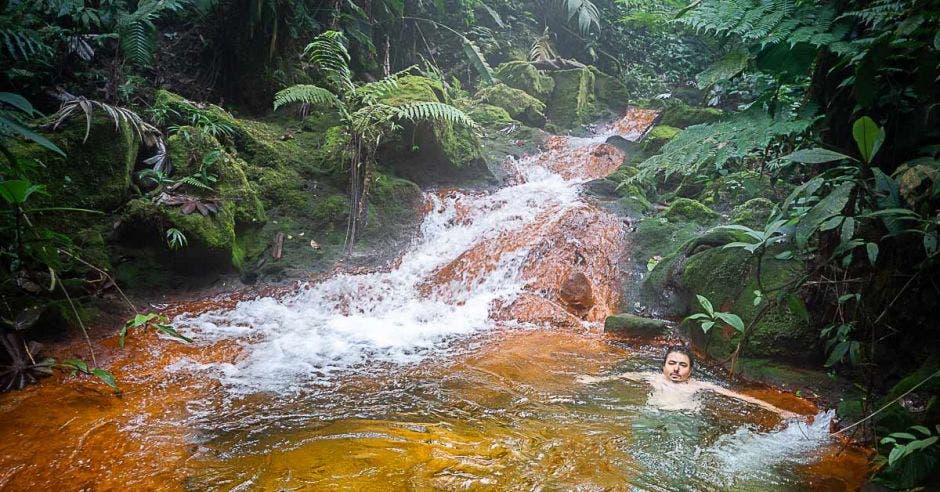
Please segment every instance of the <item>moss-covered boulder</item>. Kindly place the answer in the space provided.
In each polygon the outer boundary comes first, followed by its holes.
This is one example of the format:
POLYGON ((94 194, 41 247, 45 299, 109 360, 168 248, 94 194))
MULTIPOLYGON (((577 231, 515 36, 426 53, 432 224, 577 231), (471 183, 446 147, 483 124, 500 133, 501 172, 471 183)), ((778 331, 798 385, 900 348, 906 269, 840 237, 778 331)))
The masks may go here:
POLYGON ((661 215, 673 222, 691 222, 705 225, 717 222, 721 215, 695 200, 684 198, 677 198, 671 202, 669 206, 661 215))
POLYGON ((215 138, 204 131, 193 127, 183 127, 167 139, 167 151, 175 167, 174 178, 185 184, 172 191, 172 195, 184 194, 200 202, 217 204, 217 212, 206 215, 198 212, 185 213, 182 207, 173 205, 172 200, 132 200, 125 209, 123 223, 147 224, 159 234, 172 227, 178 229, 186 236, 187 246, 202 251, 210 257, 225 258, 232 266, 241 271, 245 269, 247 260, 258 254, 264 245, 257 233, 264 224, 267 216, 256 184, 249 181, 246 171, 248 165, 242 160, 226 152, 215 138), (193 179, 197 173, 213 176, 217 181, 206 183, 211 189, 186 184, 186 179, 193 179))
POLYGON ((524 61, 511 61, 500 64, 494 71, 494 75, 505 84, 510 87, 521 90, 534 97, 544 103, 549 99, 554 89, 555 83, 551 77, 540 72, 535 66, 528 62, 524 61))
POLYGON ((595 92, 595 77, 594 72, 587 68, 575 68, 577 69, 560 70, 549 72, 556 85, 547 104, 547 115, 553 123, 562 128, 570 128, 593 121, 598 115, 596 104, 597 100, 595 92))
POLYGON ((741 204, 749 200, 760 197, 767 198, 773 201, 782 201, 790 191, 784 183, 772 183, 770 177, 754 171, 745 170, 731 173, 709 181, 704 186, 698 194, 698 197, 703 204, 716 206, 728 204, 732 205, 741 204))
MULTIPOLYGON (((472 129, 446 122, 406 124, 400 139, 386 145, 387 152, 383 161, 389 163, 397 173, 412 181, 427 184, 489 177, 489 172, 484 162, 482 145, 479 138, 472 129)), ((420 102, 450 102, 439 82, 420 76, 407 76, 400 79, 398 87, 384 96, 381 102, 394 106, 420 102)))
POLYGON ((138 158, 141 145, 134 130, 124 121, 117 126, 109 117, 99 114, 92 118, 87 140, 85 140, 86 126, 84 115, 71 119, 58 130, 45 135, 65 152, 66 158, 34 144, 22 142, 12 142, 11 151, 22 162, 32 167, 28 177, 34 182, 43 184, 48 195, 35 194, 29 199, 34 206, 57 206, 109 211, 120 207, 130 196, 132 177, 138 158))
POLYGON ((485 127, 500 127, 506 125, 513 124, 515 121, 506 110, 500 107, 484 103, 474 104, 468 111, 468 115, 477 123, 485 127))
POLYGON ((588 66, 595 78, 595 97, 598 105, 606 108, 618 114, 627 107, 629 100, 629 94, 625 85, 618 79, 601 71, 593 66, 588 66))
POLYGON ((690 106, 681 100, 676 98, 670 98, 663 100, 657 100, 657 105, 662 109, 661 124, 678 128, 684 128, 694 125, 715 122, 723 116, 723 112, 719 109, 715 108, 703 108, 690 106))
POLYGON ((522 90, 513 88, 505 84, 498 83, 483 88, 476 93, 475 98, 482 102, 502 108, 507 111, 512 118, 531 126, 540 127, 545 124, 545 104, 522 90))
POLYGON ((627 313, 622 313, 609 316, 605 319, 604 328, 605 332, 622 336, 653 337, 665 335, 668 327, 668 322, 664 320, 646 318, 627 313))
MULTIPOLYGON (((779 288, 803 273, 803 265, 797 260, 779 260, 772 257, 764 257, 760 270, 760 283, 757 278, 756 258, 740 248, 728 248, 715 247, 694 254, 688 257, 681 274, 681 281, 690 294, 705 295, 718 309, 738 314, 747 326, 771 299, 764 299, 755 305, 755 298, 762 285, 766 291, 779 288)), ((765 312, 746 341, 743 353, 751 357, 766 358, 779 361, 808 360, 818 359, 818 332, 785 305, 774 304, 765 312)), ((707 346, 709 352, 718 357, 726 356, 734 349, 741 335, 732 330, 714 330, 704 337, 697 326, 689 326, 690 331, 707 346)))
POLYGON ((731 219, 732 223, 745 226, 754 229, 762 229, 769 219, 775 204, 768 199, 764 198, 754 198, 736 207, 732 210, 731 219))
POLYGON ((654 153, 661 149, 663 145, 677 136, 681 131, 681 129, 666 125, 659 124, 652 129, 643 137, 643 150, 648 153, 654 153))

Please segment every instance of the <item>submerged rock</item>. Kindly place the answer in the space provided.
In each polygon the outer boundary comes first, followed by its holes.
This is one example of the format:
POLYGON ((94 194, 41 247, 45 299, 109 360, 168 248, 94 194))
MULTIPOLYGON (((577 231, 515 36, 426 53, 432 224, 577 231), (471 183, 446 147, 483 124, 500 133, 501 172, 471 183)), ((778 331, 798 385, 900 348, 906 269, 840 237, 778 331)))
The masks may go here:
POLYGON ((668 328, 668 322, 664 320, 640 317, 629 313, 621 313, 609 316, 605 319, 604 328, 605 332, 623 336, 630 336, 653 337, 665 335, 668 328))

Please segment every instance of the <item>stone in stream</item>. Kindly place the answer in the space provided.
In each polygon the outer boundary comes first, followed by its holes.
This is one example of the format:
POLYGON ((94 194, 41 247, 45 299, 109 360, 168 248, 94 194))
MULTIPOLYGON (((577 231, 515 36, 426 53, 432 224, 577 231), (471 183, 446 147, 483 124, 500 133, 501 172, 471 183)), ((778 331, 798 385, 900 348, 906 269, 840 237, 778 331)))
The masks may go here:
POLYGON ((559 297, 566 306, 578 312, 589 310, 594 306, 595 302, 593 295, 593 289, 590 281, 585 274, 579 271, 575 271, 570 274, 561 285, 559 291, 559 297))
POLYGON ((646 318, 627 313, 621 313, 609 316, 605 319, 604 328, 605 332, 623 336, 633 336, 652 337, 664 335, 668 326, 667 321, 663 320, 646 318))

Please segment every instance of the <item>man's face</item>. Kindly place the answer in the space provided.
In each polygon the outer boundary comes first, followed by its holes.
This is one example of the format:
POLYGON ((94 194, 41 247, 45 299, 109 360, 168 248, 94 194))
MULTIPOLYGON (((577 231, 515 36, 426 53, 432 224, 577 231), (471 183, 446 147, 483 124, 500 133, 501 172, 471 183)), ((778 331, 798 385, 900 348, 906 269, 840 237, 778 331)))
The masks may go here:
POLYGON ((692 370, 689 357, 687 355, 677 352, 673 352, 668 354, 666 361, 663 367, 663 375, 669 380, 675 383, 680 383, 688 381, 691 375, 692 370))

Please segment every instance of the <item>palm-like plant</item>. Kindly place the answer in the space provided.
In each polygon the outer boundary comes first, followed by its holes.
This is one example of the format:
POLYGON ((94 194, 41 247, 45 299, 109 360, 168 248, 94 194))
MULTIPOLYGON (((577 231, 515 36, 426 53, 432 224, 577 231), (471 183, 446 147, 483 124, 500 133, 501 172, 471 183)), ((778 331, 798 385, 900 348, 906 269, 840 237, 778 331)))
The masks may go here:
POLYGON ((465 113, 450 105, 438 102, 418 102, 395 106, 381 102, 382 98, 398 87, 397 78, 409 70, 390 75, 378 81, 364 84, 354 84, 349 66, 350 59, 343 34, 336 31, 327 31, 317 36, 305 49, 305 54, 318 71, 322 81, 322 85, 294 85, 275 94, 274 109, 293 103, 304 103, 337 110, 349 137, 344 154, 348 161, 350 176, 350 192, 346 244, 348 254, 351 250, 357 237, 360 222, 365 217, 368 193, 375 161, 375 154, 384 139, 401 129, 400 122, 405 121, 417 124, 423 122, 440 122, 476 128, 476 124, 465 113))

